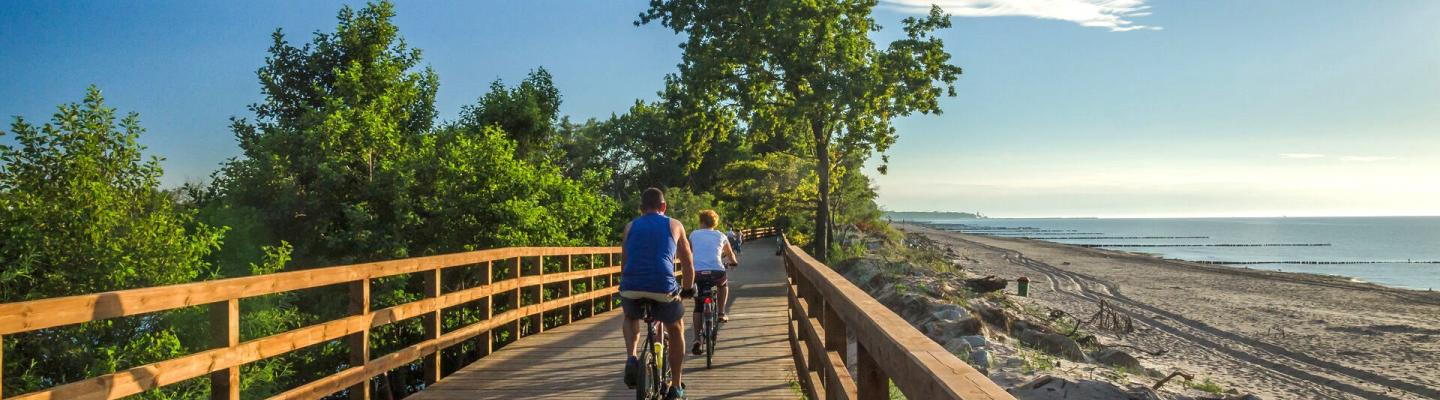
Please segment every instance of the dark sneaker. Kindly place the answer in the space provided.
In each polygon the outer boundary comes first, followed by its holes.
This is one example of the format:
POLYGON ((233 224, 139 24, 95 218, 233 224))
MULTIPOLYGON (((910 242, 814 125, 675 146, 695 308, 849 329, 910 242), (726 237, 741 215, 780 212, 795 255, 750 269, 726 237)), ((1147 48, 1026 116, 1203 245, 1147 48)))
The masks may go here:
POLYGON ((626 386, 632 389, 635 387, 638 373, 640 367, 638 359, 634 357, 628 357, 626 363, 624 370, 623 380, 626 386))
POLYGON ((704 354, 704 350, 702 346, 702 342, 697 340, 694 343, 691 349, 691 353, 695 355, 700 355, 704 354))
POLYGON ((681 387, 671 387, 669 391, 665 397, 666 400, 681 400, 686 399, 683 383, 681 387))

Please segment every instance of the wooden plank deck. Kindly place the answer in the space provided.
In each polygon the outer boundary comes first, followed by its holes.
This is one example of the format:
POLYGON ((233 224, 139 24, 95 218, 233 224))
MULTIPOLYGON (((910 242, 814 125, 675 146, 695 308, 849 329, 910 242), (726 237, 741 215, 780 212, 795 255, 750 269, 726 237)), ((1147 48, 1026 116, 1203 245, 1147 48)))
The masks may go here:
MULTIPOLYGON (((602 398, 634 398, 634 392, 622 383, 624 348, 620 330, 620 314, 617 310, 525 338, 481 359, 410 398, 421 400, 553 398, 593 399, 602 398)), ((740 268, 731 275, 731 321, 721 327, 713 369, 705 369, 703 357, 689 356, 685 364, 685 379, 688 398, 795 399, 800 395, 792 386, 796 379, 795 366, 788 343, 785 274, 782 258, 774 255, 774 238, 763 238, 745 245, 740 268)), ((693 326, 690 321, 692 303, 687 301, 686 343, 693 340, 693 326)))

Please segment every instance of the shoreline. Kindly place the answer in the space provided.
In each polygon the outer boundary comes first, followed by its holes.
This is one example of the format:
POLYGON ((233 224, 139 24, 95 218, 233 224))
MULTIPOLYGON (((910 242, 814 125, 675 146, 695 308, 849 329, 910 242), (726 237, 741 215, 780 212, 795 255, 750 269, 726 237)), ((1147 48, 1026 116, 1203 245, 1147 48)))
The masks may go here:
POLYGON ((1214 378, 1226 386, 1272 398, 1341 398, 1396 399, 1440 398, 1440 332, 1440 293, 1386 286, 1345 277, 1303 272, 1284 272, 1174 260, 1141 253, 1074 246, 1040 240, 986 236, 936 230, 925 226, 896 224, 903 231, 921 233, 958 251, 956 264, 976 276, 993 275, 1009 279, 1027 275, 1031 280, 1029 301, 1075 315, 1093 314, 1099 300, 1120 307, 1144 328, 1129 335, 1097 335, 1107 342, 1168 351, 1164 355, 1140 357, 1147 366, 1166 371, 1176 369, 1214 378))
MULTIPOLYGON (((1436 293, 1435 300, 1440 305, 1440 292, 1425 289, 1390 286, 1347 275, 1300 271, 1280 271, 1261 268, 1254 268, 1246 265, 1284 265, 1280 263, 1257 263, 1251 264, 1204 262, 1164 257, 1156 254, 1109 249, 1105 248, 1076 246, 1076 245, 1029 238, 1007 238, 952 232, 948 232, 966 236, 979 236, 1001 240, 1022 240, 1066 247, 1079 251, 1087 250, 1105 253, 1114 256, 1124 256, 1141 257, 1155 261, 1181 264, 1188 268, 1204 269, 1222 273, 1234 272, 1239 273, 1252 272, 1263 277, 1283 280, 1287 277, 1297 277, 1332 283, 1345 283, 1359 285, 1356 290, 1378 290, 1423 293, 1436 293)), ((1411 262, 1417 264, 1440 263, 1440 261, 1432 262, 1411 262)))
MULTIPOLYGON (((1436 287, 1424 287, 1392 286, 1351 275, 1331 273, 1300 271, 1286 271, 1278 267, 1274 269, 1251 266, 1268 265, 1272 266, 1283 265, 1358 265, 1381 264, 1404 264, 1431 265, 1440 264, 1440 260, 1349 261, 1214 261, 1192 260, 1166 257, 1161 254, 1111 248, 1120 246, 1100 247, 1100 245, 1055 242, 1042 237, 1012 237, 951 231, 932 227, 929 222, 917 221, 896 222, 896 224, 913 227, 921 227, 935 231, 960 235, 1001 240, 1021 240, 1051 244, 1073 248, 1077 250, 1081 249, 1144 257, 1160 261, 1179 263, 1198 268, 1209 267, 1229 268, 1233 270, 1242 270, 1332 278, 1341 278, 1352 283, 1365 283, 1388 289, 1440 294, 1436 287)), ((1157 247, 1164 247, 1169 245, 1153 245, 1157 247)))

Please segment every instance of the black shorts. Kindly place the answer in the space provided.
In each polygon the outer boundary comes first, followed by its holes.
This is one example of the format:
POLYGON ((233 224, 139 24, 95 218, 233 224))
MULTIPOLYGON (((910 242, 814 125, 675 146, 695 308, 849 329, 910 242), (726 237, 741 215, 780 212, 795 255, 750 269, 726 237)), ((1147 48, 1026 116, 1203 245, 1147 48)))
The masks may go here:
POLYGON ((727 271, 721 270, 705 270, 701 271, 697 271, 697 275, 695 280, 697 289, 697 298, 694 309, 695 313, 703 312, 703 303, 699 298, 708 291, 720 287, 728 285, 727 271))
POLYGON ((651 299, 636 299, 620 296, 622 309, 626 318, 633 319, 640 319, 644 317, 644 313, 641 305, 646 302, 651 303, 651 314, 652 318, 663 323, 672 323, 680 320, 683 316, 683 305, 682 301, 675 301, 662 303, 651 299))

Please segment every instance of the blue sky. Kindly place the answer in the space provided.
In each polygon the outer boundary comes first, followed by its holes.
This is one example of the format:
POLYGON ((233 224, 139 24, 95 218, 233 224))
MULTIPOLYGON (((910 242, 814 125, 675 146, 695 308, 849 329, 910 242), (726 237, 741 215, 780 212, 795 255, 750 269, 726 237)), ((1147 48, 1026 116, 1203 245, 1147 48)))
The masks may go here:
MULTIPOLYGON (((995 216, 1440 215, 1440 23, 1440 1, 1250 1, 942 0, 956 26, 942 35, 964 73, 942 116, 914 116, 898 122, 901 139, 891 152, 890 175, 876 176, 882 204, 892 209, 978 211, 995 216)), ((0 21, 0 114, 45 121, 58 103, 77 101, 89 83, 100 85, 112 106, 141 113, 150 152, 165 157, 166 185, 203 178, 239 150, 226 127, 230 116, 248 116, 246 105, 260 100, 254 71, 261 65, 272 29, 283 28, 294 41, 307 41, 314 30, 332 30, 338 2, 7 2, 0 21)), ((657 26, 634 27, 631 23, 648 2, 638 1, 406 2, 397 5, 400 31, 440 76, 440 117, 451 120, 497 77, 513 83, 538 65, 551 70, 564 97, 563 112, 575 118, 606 117, 654 94, 679 59, 678 37, 657 26)), ((875 17, 888 28, 875 38, 894 39, 900 20, 929 1, 894 0, 883 3, 875 17)))

